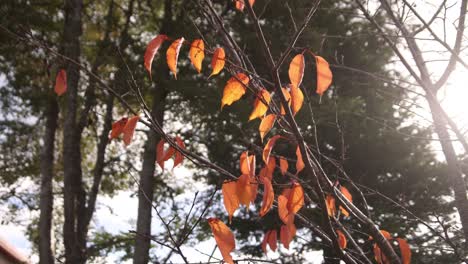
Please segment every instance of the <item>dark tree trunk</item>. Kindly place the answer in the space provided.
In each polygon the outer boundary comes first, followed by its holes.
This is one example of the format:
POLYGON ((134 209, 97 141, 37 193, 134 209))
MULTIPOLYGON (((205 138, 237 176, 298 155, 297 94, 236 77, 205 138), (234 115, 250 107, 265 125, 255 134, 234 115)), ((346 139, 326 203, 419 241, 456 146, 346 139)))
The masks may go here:
MULTIPOLYGON (((78 66, 68 61, 66 66, 67 76, 67 89, 65 103, 63 134, 63 155, 64 177, 64 221, 63 232, 65 251, 65 263, 75 264, 85 262, 85 248, 82 248, 83 243, 82 238, 77 231, 81 229, 77 220, 79 215, 84 215, 85 210, 85 195, 82 183, 81 156, 80 144, 81 136, 78 132, 77 120, 78 98, 78 87, 80 74, 78 66)), ((79 62, 80 52, 80 37, 82 33, 82 24, 81 20, 83 3, 82 0, 65 0, 65 18, 63 48, 63 54, 76 62, 79 62)))
POLYGON ((53 194, 52 186, 53 178, 54 156, 54 150, 55 136, 57 125, 58 114, 59 110, 55 95, 49 94, 45 116, 46 118, 46 123, 44 139, 44 143, 41 155, 41 162, 40 166, 41 178, 40 203, 39 234, 40 237, 39 242, 39 264, 54 264, 54 259, 51 244, 51 230, 53 206, 53 194))

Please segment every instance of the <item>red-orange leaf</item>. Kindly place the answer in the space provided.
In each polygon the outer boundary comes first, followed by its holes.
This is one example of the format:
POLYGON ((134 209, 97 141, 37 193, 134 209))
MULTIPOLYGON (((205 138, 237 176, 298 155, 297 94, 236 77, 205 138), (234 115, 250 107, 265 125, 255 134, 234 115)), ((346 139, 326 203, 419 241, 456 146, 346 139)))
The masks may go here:
POLYGON ((304 97, 303 93, 299 87, 293 84, 291 86, 290 96, 291 94, 291 109, 294 115, 302 108, 304 97))
MULTIPOLYGON (((282 88, 282 92, 285 98, 288 103, 288 106, 292 105, 291 104, 291 97, 290 93, 286 88, 282 88)), ((283 106, 281 106, 281 115, 285 115, 286 113, 286 112, 283 106)))
POLYGON ((398 238, 395 240, 397 240, 399 244, 400 252, 402 260, 402 264, 410 264, 411 262, 411 250, 409 246, 409 245, 405 239, 398 238))
POLYGON ((280 135, 276 135, 272 137, 271 137, 266 144, 264 148, 262 157, 264 162, 267 164, 268 164, 271 152, 275 144, 278 139, 282 138, 282 136, 280 135))
POLYGON ((375 257, 376 262, 379 264, 390 264, 390 263, 379 247, 377 244, 374 244, 374 248, 373 249, 375 257))
MULTIPOLYGON (((244 0, 234 0, 235 2, 236 9, 242 12, 245 6, 245 4, 244 0)), ((252 8, 255 2, 255 0, 249 0, 250 6, 251 4, 252 8)))
POLYGON ((288 201, 287 197, 286 197, 283 195, 279 195, 277 199, 278 201, 278 213, 281 220, 286 224, 288 224, 289 216, 289 211, 287 207, 288 201))
POLYGON ((274 114, 269 114, 263 118, 260 124, 259 129, 259 130, 260 135, 262 142, 264 137, 272 128, 276 120, 276 115, 274 114))
MULTIPOLYGON (((340 188, 341 193, 346 197, 348 201, 352 203, 352 196, 351 194, 346 187, 342 186, 340 188)), ((339 207, 339 208, 342 213, 347 217, 349 216, 349 212, 342 206, 339 207)))
MULTIPOLYGON (((181 164, 184 158, 183 154, 181 152, 177 151, 175 152, 175 156, 173 168, 174 168, 180 164, 181 164)), ((175 139, 176 143, 181 149, 185 149, 185 145, 183 141, 180 137, 177 136, 175 139)))
POLYGON ((158 50, 164 41, 168 39, 169 38, 165 35, 161 34, 152 39, 149 43, 146 49, 146 51, 144 57, 144 63, 145 67, 149 73, 151 79, 151 70, 152 62, 158 50))
POLYGON ((280 170, 283 176, 285 175, 288 169, 288 161, 286 159, 282 158, 279 159, 280 165, 280 170))
POLYGON ((164 161, 165 163, 164 156, 165 156, 164 149, 165 140, 163 139, 161 139, 158 143, 156 149, 156 161, 163 170, 164 170, 164 161))
POLYGON ((224 67, 225 63, 225 53, 223 48, 217 48, 214 52, 212 59, 211 65, 212 67, 212 72, 210 76, 211 78, 211 76, 219 74, 224 67))
POLYGON ((338 243, 341 249, 345 249, 347 246, 347 242, 346 237, 340 230, 336 230, 338 237, 338 243))
POLYGON ((259 117, 262 117, 267 112, 269 103, 270 103, 271 98, 270 94, 266 89, 262 88, 262 90, 258 93, 256 98, 254 101, 254 108, 249 118, 249 121, 259 117), (263 101, 264 101, 268 104, 266 106, 263 101))
POLYGON ((301 152, 299 146, 297 146, 296 151, 297 160, 296 163, 296 174, 297 174, 305 168, 305 164, 304 164, 301 152))
POLYGON ((296 228, 293 222, 292 222, 287 225, 282 225, 280 231, 280 240, 286 249, 290 249, 289 248, 290 243, 295 236, 296 234, 296 228))
POLYGON ((229 182, 225 181, 222 186, 223 201, 224 203, 225 208, 228 213, 229 217, 229 222, 231 222, 233 214, 237 209, 239 206, 239 199, 237 195, 237 184, 234 180, 229 182))
POLYGON ((276 251, 277 247, 277 231, 275 230, 270 230, 265 233, 264 238, 261 244, 262 249, 266 255, 267 251, 266 247, 267 245, 267 243, 272 251, 276 251))
POLYGON ((326 196, 326 204, 328 215, 331 217, 335 216, 336 214, 335 198, 331 195, 329 194, 327 195, 326 196))
POLYGON ((125 126, 128 120, 129 119, 124 117, 117 121, 112 124, 112 129, 110 137, 110 140, 116 138, 122 133, 125 126))
POLYGON ((192 63, 196 70, 200 73, 202 69, 202 63, 204 59, 205 56, 204 51, 204 43, 202 39, 197 39, 192 42, 191 47, 189 53, 190 59, 192 63))
POLYGON ((230 264, 235 264, 230 254, 235 248, 235 239, 233 234, 229 228, 220 220, 216 218, 209 218, 208 221, 209 224, 215 239, 218 247, 223 257, 224 261, 230 264))
POLYGON ((139 120, 139 116, 133 116, 135 117, 130 118, 127 122, 123 129, 123 140, 125 145, 128 146, 130 143, 133 137, 134 132, 138 121, 139 120))
POLYGON ((274 198, 274 193, 271 181, 269 178, 264 178, 266 177, 262 178, 262 181, 264 185, 264 191, 262 205, 260 212, 260 216, 263 217, 271 208, 273 204, 274 198))
POLYGON ((290 213, 296 214, 302 207, 304 204, 304 193, 303 189, 299 183, 295 182, 294 183, 288 198, 288 202, 287 206, 290 213))
POLYGON ((316 91, 321 97, 323 94, 329 87, 332 82, 332 73, 329 67, 329 65, 327 61, 323 58, 319 56, 315 56, 316 60, 317 76, 317 87, 316 91))
POLYGON ((237 191, 237 195, 239 199, 240 204, 245 205, 248 209, 250 204, 252 196, 253 191, 252 189, 251 178, 248 174, 243 174, 238 178, 237 183, 236 189, 237 191))
POLYGON ((175 79, 177 79, 177 63, 180 49, 184 41, 184 37, 177 39, 171 44, 166 53, 166 58, 168 66, 171 71, 174 75, 175 79))
POLYGON ((304 74, 304 65, 305 67, 304 56, 301 54, 299 54, 294 57, 289 66, 289 68, 288 72, 290 81, 294 86, 299 87, 302 81, 304 74))
POLYGON ((65 70, 63 69, 62 69, 57 73, 56 78, 55 85, 54 89, 55 93, 59 96, 63 95, 66 92, 67 88, 67 75, 65 70))
POLYGON ((247 86, 249 82, 249 77, 246 75, 242 73, 238 73, 235 77, 231 77, 224 88, 222 101, 221 106, 222 109, 225 105, 230 105, 234 102, 238 100, 245 94, 246 88, 245 86, 247 86))

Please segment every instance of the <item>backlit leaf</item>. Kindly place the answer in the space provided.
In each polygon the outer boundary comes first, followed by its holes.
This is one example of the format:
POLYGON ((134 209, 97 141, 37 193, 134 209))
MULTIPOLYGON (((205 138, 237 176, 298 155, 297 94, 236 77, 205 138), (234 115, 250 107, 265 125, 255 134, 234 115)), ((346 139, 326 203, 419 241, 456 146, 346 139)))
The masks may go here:
POLYGON ((280 240, 286 249, 289 249, 290 242, 292 241, 296 234, 296 228, 293 222, 292 222, 287 225, 282 225, 280 231, 280 240))
POLYGON ((327 61, 323 58, 319 56, 315 56, 316 60, 317 76, 317 87, 316 91, 321 97, 323 94, 329 87, 332 82, 332 73, 329 67, 329 65, 327 61))
MULTIPOLYGON (((348 201, 352 203, 352 196, 351 194, 346 187, 342 186, 340 188, 341 193, 346 197, 348 201)), ((347 217, 349 216, 349 212, 342 206, 339 206, 340 211, 347 217)))
POLYGON ((237 194, 239 201, 240 204, 245 205, 248 209, 250 204, 252 196, 253 190, 252 191, 251 177, 247 174, 242 174, 238 179, 236 188, 237 194))
MULTIPOLYGON (((242 12, 244 10, 245 6, 245 4, 244 0, 234 0, 235 2, 236 9, 242 12)), ((255 0, 249 0, 250 6, 251 4, 252 8, 255 2, 255 0)))
POLYGON ((212 67, 212 72, 210 76, 210 77, 215 75, 219 74, 224 67, 225 63, 225 52, 223 48, 217 48, 214 52, 212 59, 211 65, 212 67))
POLYGON ((248 174, 246 175, 254 176, 255 172, 255 155, 248 155, 248 151, 245 151, 241 154, 240 159, 240 167, 242 174, 248 174))
MULTIPOLYGON (((290 93, 287 88, 282 88, 282 91, 283 95, 288 103, 288 106, 292 105, 291 104, 291 97, 290 93)), ((281 112, 280 110, 281 115, 285 115, 286 113, 286 111, 282 105, 281 107, 281 112)))
POLYGON ((304 164, 301 152, 299 146, 297 146, 296 151, 297 160, 296 163, 296 174, 297 174, 305 168, 305 164, 304 164))
POLYGON ((123 129, 123 140, 125 145, 128 146, 130 143, 133 137, 136 126, 139 119, 139 116, 135 116, 131 118, 127 121, 127 122, 123 129))
POLYGON ((338 237, 338 243, 341 249, 345 249, 347 246, 347 242, 346 237, 340 230, 336 230, 338 237))
POLYGON ((174 75, 175 79, 177 79, 177 63, 180 50, 181 47, 184 41, 183 37, 176 40, 171 44, 166 53, 166 58, 168 66, 171 71, 174 75))
POLYGON ((335 198, 332 195, 328 194, 326 196, 326 204, 328 215, 331 217, 335 216, 336 214, 335 198))
POLYGON ((257 118, 264 116, 268 109, 268 105, 269 105, 271 99, 270 94, 266 89, 262 88, 262 90, 258 93, 256 98, 254 101, 254 108, 249 118, 249 121, 254 119, 257 118), (268 104, 266 106, 263 101, 264 101, 268 104))
POLYGON ((229 217, 229 221, 231 222, 233 214, 237 209, 239 206, 239 200, 237 194, 237 183, 234 181, 225 181, 222 186, 223 201, 224 203, 225 208, 228 213, 229 217))
POLYGON ((405 239, 398 238, 395 240, 397 240, 399 245, 401 257, 402 259, 402 264, 410 264, 411 262, 411 256, 412 254, 409 245, 405 239))
MULTIPOLYGON (((181 164, 184 158, 183 154, 181 152, 177 151, 175 151, 175 157, 173 167, 174 168, 180 164, 181 164)), ((185 149, 185 145, 183 141, 180 137, 177 136, 175 139, 176 143, 181 149, 185 149)))
POLYGON ((192 42, 191 47, 189 53, 190 59, 192 63, 196 70, 200 73, 202 69, 202 63, 204 59, 205 55, 204 50, 204 43, 202 39, 197 39, 192 42))
POLYGON ((276 115, 274 114, 269 114, 263 118, 260 124, 259 129, 259 130, 260 135, 262 142, 264 137, 272 128, 276 120, 276 115))
POLYGON ((287 206, 288 202, 288 198, 283 195, 279 195, 277 199, 278 203, 278 212, 280 219, 284 222, 282 223, 288 224, 289 216, 289 211, 287 206))
POLYGON ((286 159, 282 158, 279 159, 280 165, 280 170, 283 176, 285 175, 288 169, 288 161, 286 159))
POLYGON ((275 144, 278 139, 282 138, 282 136, 280 135, 276 135, 272 137, 271 137, 266 144, 264 148, 262 157, 265 164, 268 164, 271 152, 275 144))
POLYGON ((263 217, 271 208, 273 204, 274 198, 274 192, 271 181, 269 178, 264 177, 262 180, 264 187, 264 192, 263 197, 262 206, 260 210, 260 216, 263 217))
POLYGON ((304 55, 300 54, 299 54, 294 57, 289 66, 289 70, 288 71, 290 81, 294 86, 299 87, 302 81, 304 74, 304 70, 305 64, 304 59, 304 55))
POLYGON ((299 183, 295 182, 294 181, 293 187, 292 187, 288 198, 288 202, 287 206, 290 213, 296 214, 302 207, 304 204, 304 192, 302 187, 299 183))
POLYGON ((270 157, 267 164, 266 165, 265 170, 266 176, 270 179, 274 178, 273 177, 273 174, 276 167, 276 159, 274 157, 270 157))
POLYGON ((221 106, 222 109, 225 105, 230 105, 234 102, 238 100, 245 94, 246 88, 245 86, 247 86, 249 82, 249 77, 242 73, 238 73, 235 77, 231 77, 224 88, 222 101, 221 106), (239 79, 240 81, 237 80, 239 79))
POLYGON ((220 220, 216 218, 209 218, 208 221, 213 234, 224 261, 230 264, 235 264, 230 254, 235 248, 235 239, 233 234, 229 228, 220 220))
POLYGON ((297 86, 293 84, 291 86, 290 96, 291 94, 291 109, 294 115, 302 108, 304 97, 302 90, 297 86))
POLYGON ((63 95, 66 92, 67 88, 67 75, 65 70, 63 69, 62 69, 57 73, 56 78, 55 85, 54 89, 55 93, 59 96, 63 95))
POLYGON ((152 62, 155 56, 163 42, 169 38, 165 35, 161 34, 152 39, 147 46, 144 57, 144 64, 146 69, 149 73, 151 79, 151 70, 152 62))
POLYGON ((117 138, 123 131, 124 128, 128 120, 129 119, 124 117, 117 121, 112 124, 112 128, 110 138, 111 139, 117 138))
POLYGON ((265 233, 264 238, 261 244, 262 249, 266 255, 267 251, 266 246, 269 245, 269 246, 272 251, 276 251, 277 247, 277 232, 274 228, 273 230, 270 230, 265 233))

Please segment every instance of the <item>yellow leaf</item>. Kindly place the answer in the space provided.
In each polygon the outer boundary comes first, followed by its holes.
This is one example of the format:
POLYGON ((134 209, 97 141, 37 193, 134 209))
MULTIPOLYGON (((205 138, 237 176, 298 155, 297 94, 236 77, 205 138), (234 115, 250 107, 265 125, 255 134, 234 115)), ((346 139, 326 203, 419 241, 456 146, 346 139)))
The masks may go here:
POLYGON ((262 90, 258 93, 256 98, 254 101, 254 108, 249 118, 249 121, 259 117, 261 117, 267 112, 269 103, 271 99, 270 94, 266 89, 262 88, 262 90), (266 106, 263 101, 264 101, 268 104, 266 106))
POLYGON ((174 75, 175 79, 177 79, 177 62, 179 54, 180 49, 184 41, 183 37, 176 40, 171 44, 166 53, 166 58, 168 66, 171 71, 174 75))
POLYGON ((249 82, 249 77, 242 73, 238 73, 235 77, 231 77, 224 88, 223 96, 221 106, 222 109, 225 105, 230 105, 234 102, 238 100, 244 95, 246 90, 245 86, 247 86, 249 82))
POLYGON ((270 114, 266 116, 262 119, 262 120, 259 127, 259 131, 262 142, 264 137, 272 128, 276 120, 276 115, 274 114, 270 114))

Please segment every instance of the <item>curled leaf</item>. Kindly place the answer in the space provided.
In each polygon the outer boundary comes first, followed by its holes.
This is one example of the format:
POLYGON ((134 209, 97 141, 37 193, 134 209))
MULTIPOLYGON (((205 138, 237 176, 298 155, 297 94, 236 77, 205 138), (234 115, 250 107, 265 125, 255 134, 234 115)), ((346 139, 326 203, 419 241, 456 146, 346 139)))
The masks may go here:
POLYGON ((66 92, 67 88, 67 75, 65 70, 63 69, 62 69, 57 73, 56 78, 55 85, 54 89, 55 93, 59 96, 63 95, 66 92))
POLYGON ((200 73, 202 69, 202 63, 204 59, 205 55, 204 50, 205 49, 203 40, 201 39, 197 39, 192 42, 191 47, 189 53, 190 59, 192 63, 196 70, 200 73))
POLYGON ((280 170, 283 176, 285 175, 288 169, 288 161, 286 159, 282 158, 279 159, 280 165, 280 170))
POLYGON ((315 56, 316 61, 317 75, 317 87, 316 91, 321 97, 323 94, 329 87, 332 82, 332 73, 329 67, 329 65, 327 61, 323 58, 319 56, 315 56))
POLYGON ((290 96, 291 94, 291 109, 294 115, 302 108, 304 97, 302 90, 297 86, 293 84, 291 86, 290 96))
POLYGON ((235 77, 231 77, 224 88, 222 101, 221 106, 222 109, 225 105, 230 105, 234 102, 238 100, 244 95, 246 90, 245 86, 247 86, 249 82, 249 77, 242 73, 238 73, 235 77))
POLYGON ((161 34, 152 39, 147 46, 144 56, 144 63, 145 67, 149 73, 151 79, 151 70, 152 62, 158 50, 164 41, 168 39, 169 38, 165 35, 161 34))
POLYGON ((282 136, 280 135, 276 135, 272 137, 271 137, 266 144, 264 148, 262 157, 264 162, 267 164, 268 164, 271 152, 275 144, 278 139, 282 138, 282 136))
POLYGON ((336 230, 338 237, 338 242, 339 246, 341 249, 345 249, 347 246, 347 242, 346 237, 340 230, 336 230))
POLYGON ((299 146, 297 146, 296 151, 297 160, 296 163, 296 174, 297 174, 305 168, 305 164, 304 164, 301 152, 299 146))
POLYGON ((180 50, 181 47, 184 41, 183 37, 176 40, 171 44, 166 53, 166 58, 168 66, 171 71, 174 75, 175 79, 177 79, 177 63, 180 50))
POLYGON ((294 57, 289 66, 289 68, 288 72, 290 81, 294 86, 299 87, 302 81, 304 74, 305 61, 304 60, 304 55, 300 54, 299 54, 294 57))
POLYGON ((267 243, 272 251, 276 251, 277 247, 277 231, 273 229, 274 230, 270 230, 265 233, 264 238, 261 244, 262 249, 266 255, 267 251, 266 249, 267 243))
POLYGON ((262 142, 264 137, 272 128, 276 120, 276 115, 274 114, 270 114, 266 116, 262 119, 262 120, 259 127, 259 131, 262 142))
POLYGON ((139 120, 139 116, 135 116, 131 118, 127 121, 127 122, 123 129, 122 134, 123 132, 123 140, 125 145, 128 146, 130 143, 133 137, 134 133, 137 123, 139 120))
POLYGON ((271 99, 270 94, 266 89, 262 88, 262 90, 258 93, 256 98, 254 101, 254 108, 249 118, 249 121, 259 117, 262 117, 267 112, 269 103, 271 99), (267 103, 267 105, 264 104, 267 103))
POLYGON ((224 67, 225 63, 225 52, 223 48, 217 48, 214 52, 212 59, 211 65, 212 67, 212 72, 209 77, 219 74, 224 67))
POLYGON ((397 238, 396 240, 397 240, 399 245, 402 262, 402 264, 410 264, 411 262, 411 250, 406 240, 401 238, 397 238))
POLYGON ((261 179, 263 180, 262 181, 264 186, 264 191, 262 205, 260 212, 260 216, 263 217, 271 208, 273 204, 274 200, 274 192, 272 184, 270 179, 265 177, 261 179))
POLYGON ((220 220, 216 218, 209 218, 208 221, 213 234, 224 261, 230 264, 235 264, 230 254, 235 248, 235 239, 233 234, 229 228, 220 220))
POLYGON ((118 137, 121 133, 122 134, 124 128, 128 120, 129 119, 124 117, 117 121, 112 124, 112 128, 110 136, 110 140, 111 140, 118 137))
POLYGON ((225 181, 222 186, 223 201, 224 203, 225 208, 228 213, 229 217, 229 222, 231 222, 233 214, 237 209, 239 206, 239 199, 237 195, 237 183, 234 181, 225 181))

